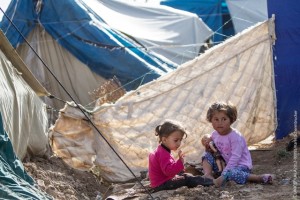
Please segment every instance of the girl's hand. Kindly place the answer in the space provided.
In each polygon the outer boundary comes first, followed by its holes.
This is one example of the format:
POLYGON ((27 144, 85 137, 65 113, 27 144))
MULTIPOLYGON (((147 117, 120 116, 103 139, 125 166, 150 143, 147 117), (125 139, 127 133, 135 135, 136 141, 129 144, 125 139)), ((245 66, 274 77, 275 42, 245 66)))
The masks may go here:
POLYGON ((179 150, 178 152, 178 156, 179 158, 182 162, 183 164, 184 162, 184 156, 185 156, 183 152, 181 151, 183 150, 179 150))

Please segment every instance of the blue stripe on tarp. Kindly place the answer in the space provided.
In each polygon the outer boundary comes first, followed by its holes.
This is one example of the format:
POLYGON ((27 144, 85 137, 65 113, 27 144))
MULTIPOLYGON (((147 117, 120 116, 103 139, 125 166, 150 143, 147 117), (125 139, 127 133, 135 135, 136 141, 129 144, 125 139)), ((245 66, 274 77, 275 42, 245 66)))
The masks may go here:
MULTIPOLYGON (((61 45, 87 66, 94 72, 107 79, 116 76, 125 87, 128 90, 136 89, 139 85, 146 83, 155 79, 171 70, 175 69, 177 65, 166 59, 162 59, 147 51, 132 40, 126 36, 112 29, 102 21, 100 16, 98 16, 82 3, 79 1, 68 0, 58 1, 44 0, 40 13, 36 11, 35 5, 32 0, 23 0, 21 1, 13 0, 8 8, 6 12, 8 16, 12 18, 14 23, 22 32, 26 37, 39 21, 50 35, 61 45), (135 80, 137 80, 131 84, 126 84, 135 80)), ((1 23, 1 28, 14 47, 23 42, 17 31, 10 25, 8 20, 4 17, 1 23)))
MULTIPOLYGON (((197 14, 214 32, 216 31, 219 33, 223 33, 222 28, 223 24, 222 21, 222 17, 224 13, 222 13, 222 3, 225 3, 221 0, 161 0, 159 4, 164 5, 171 7, 181 10, 182 10, 197 14)), ((213 39, 214 42, 220 42, 224 40, 222 35, 214 34, 213 39)))

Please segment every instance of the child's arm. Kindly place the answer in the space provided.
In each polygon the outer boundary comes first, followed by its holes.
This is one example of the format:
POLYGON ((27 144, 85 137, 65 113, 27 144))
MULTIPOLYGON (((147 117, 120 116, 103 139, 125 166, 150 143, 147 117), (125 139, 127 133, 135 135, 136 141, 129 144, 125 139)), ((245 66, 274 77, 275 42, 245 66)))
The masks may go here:
MULTIPOLYGON (((163 172, 166 176, 170 176, 170 177, 174 176, 180 172, 184 169, 184 164, 181 159, 178 159, 177 161, 172 157, 170 153, 165 153, 167 154, 162 154, 160 158, 160 166, 163 172)), ((182 152, 181 155, 183 156, 182 152)))
POLYGON ((179 149, 178 154, 178 156, 182 163, 184 163, 184 154, 181 149, 180 151, 179 149))
POLYGON ((242 142, 241 142, 239 137, 238 137, 235 136, 230 138, 231 148, 231 156, 224 170, 225 172, 228 169, 232 168, 237 166, 240 159, 243 151, 243 147, 242 142))

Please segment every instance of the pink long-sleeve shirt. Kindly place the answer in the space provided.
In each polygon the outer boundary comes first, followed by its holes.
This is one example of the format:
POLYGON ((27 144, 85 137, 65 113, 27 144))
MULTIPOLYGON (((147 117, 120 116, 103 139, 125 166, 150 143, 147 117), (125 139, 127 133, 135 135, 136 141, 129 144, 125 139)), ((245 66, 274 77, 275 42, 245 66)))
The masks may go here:
POLYGON ((212 138, 215 144, 221 153, 226 163, 226 167, 225 167, 224 171, 231 169, 238 166, 244 166, 249 168, 247 169, 252 169, 252 161, 250 152, 248 149, 245 139, 241 134, 241 133, 234 129, 228 134, 226 135, 221 135, 216 131, 215 130, 212 134, 212 138))
POLYGON ((150 184, 152 188, 153 188, 157 187, 176 176, 176 175, 184 169, 184 165, 180 159, 176 161, 172 155, 169 149, 160 145, 159 145, 155 151, 149 154, 149 174, 150 184))

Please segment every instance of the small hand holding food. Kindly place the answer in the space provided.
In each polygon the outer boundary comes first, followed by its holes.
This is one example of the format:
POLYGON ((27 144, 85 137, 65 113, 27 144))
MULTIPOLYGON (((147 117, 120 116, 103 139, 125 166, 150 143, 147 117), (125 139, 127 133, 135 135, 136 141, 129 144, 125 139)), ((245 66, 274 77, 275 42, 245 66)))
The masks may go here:
POLYGON ((179 158, 182 162, 183 164, 184 162, 184 156, 185 156, 183 152, 181 151, 183 150, 179 150, 178 152, 178 156, 179 158))

